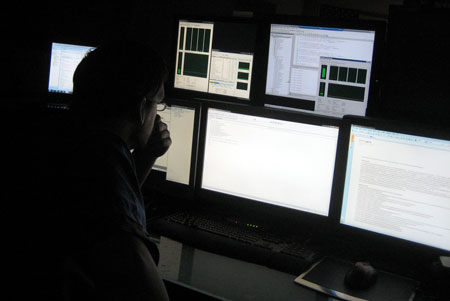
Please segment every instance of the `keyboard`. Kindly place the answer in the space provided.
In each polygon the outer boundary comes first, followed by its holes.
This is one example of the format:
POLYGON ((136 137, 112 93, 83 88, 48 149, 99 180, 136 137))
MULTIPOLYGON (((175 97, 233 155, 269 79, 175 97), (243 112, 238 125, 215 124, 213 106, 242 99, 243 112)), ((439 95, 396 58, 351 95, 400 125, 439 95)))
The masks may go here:
POLYGON ((149 227, 151 231, 203 250, 266 266, 278 270, 296 275, 298 275, 305 271, 314 263, 320 259, 320 255, 308 247, 309 237, 300 238, 284 237, 263 231, 257 228, 239 225, 235 222, 220 217, 195 214, 184 212, 179 212, 150 222, 149 227))

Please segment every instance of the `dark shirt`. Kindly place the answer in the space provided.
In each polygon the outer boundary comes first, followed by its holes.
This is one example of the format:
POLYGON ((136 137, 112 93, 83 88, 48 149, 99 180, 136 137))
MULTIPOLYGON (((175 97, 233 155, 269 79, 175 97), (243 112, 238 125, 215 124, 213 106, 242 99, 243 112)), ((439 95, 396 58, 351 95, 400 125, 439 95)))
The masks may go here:
POLYGON ((78 199, 70 199, 79 203, 73 205, 87 216, 101 216, 106 219, 102 221, 93 221, 94 223, 101 222, 109 223, 115 220, 121 223, 130 223, 137 224, 142 230, 146 232, 145 206, 135 171, 135 166, 133 158, 126 144, 117 135, 104 131, 96 131, 81 139, 72 149, 69 158, 69 167, 66 174, 69 183, 73 183, 73 186, 69 186, 78 199))
MULTIPOLYGON (((21 212, 18 234, 14 244, 18 250, 17 255, 19 278, 30 279, 33 284, 30 290, 34 294, 59 298, 64 288, 71 287, 71 291, 87 296, 93 287, 108 286, 105 281, 113 282, 115 278, 124 283, 118 275, 110 272, 128 270, 127 278, 130 283, 138 283, 146 271, 146 266, 136 265, 135 254, 146 254, 145 247, 157 264, 159 255, 156 245, 151 241, 146 229, 146 218, 144 201, 136 174, 135 163, 126 143, 118 136, 110 132, 101 130, 91 130, 87 127, 81 126, 70 116, 58 117, 45 119, 45 123, 37 122, 40 128, 29 126, 24 129, 20 142, 22 147, 16 149, 16 162, 26 157, 21 154, 28 154, 29 158, 20 170, 23 180, 10 189, 17 195, 14 202, 16 210, 10 210, 8 214, 12 220, 18 220, 16 212, 21 212), (121 254, 130 251, 130 257, 122 258, 120 263, 114 256, 114 251, 109 252, 108 244, 120 249, 121 254), (96 263, 99 257, 103 259, 108 269, 100 269, 96 263), (94 250, 102 250, 106 256, 99 254, 94 250), (129 240, 135 244, 122 243, 129 240)), ((134 291, 145 290, 146 286, 131 286, 134 291)), ((88 300, 84 296, 80 300, 88 300)))
POLYGON ((61 187, 64 187, 62 198, 66 200, 63 209, 64 223, 69 231, 69 250, 85 249, 99 241, 107 239, 122 231, 128 232, 147 240, 149 238, 146 227, 146 219, 145 206, 136 172, 135 164, 131 153, 126 143, 118 136, 108 131, 97 130, 84 132, 69 143, 67 161, 67 165, 62 170, 61 174, 64 181, 61 187))

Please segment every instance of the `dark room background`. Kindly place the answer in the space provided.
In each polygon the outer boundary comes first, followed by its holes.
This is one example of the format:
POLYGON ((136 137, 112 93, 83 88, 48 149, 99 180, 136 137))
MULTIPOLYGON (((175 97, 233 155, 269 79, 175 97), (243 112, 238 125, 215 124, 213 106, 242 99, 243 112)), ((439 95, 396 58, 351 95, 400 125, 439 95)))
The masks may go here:
POLYGON ((234 0, 227 1, 209 0, 176 0, 154 1, 135 0, 117 2, 105 1, 86 1, 16 2, 2 8, 2 65, 1 104, 9 106, 37 104, 43 101, 39 96, 46 92, 48 82, 49 54, 52 42, 97 45, 104 39, 124 35, 134 36, 151 42, 158 51, 168 60, 172 54, 175 17, 179 15, 230 16, 250 16, 261 18, 276 14, 383 20, 387 23, 387 29, 380 96, 376 99, 378 116, 397 119, 407 118, 416 121, 447 123, 449 119, 448 73, 449 67, 449 0, 387 0, 377 1, 335 0, 234 0))

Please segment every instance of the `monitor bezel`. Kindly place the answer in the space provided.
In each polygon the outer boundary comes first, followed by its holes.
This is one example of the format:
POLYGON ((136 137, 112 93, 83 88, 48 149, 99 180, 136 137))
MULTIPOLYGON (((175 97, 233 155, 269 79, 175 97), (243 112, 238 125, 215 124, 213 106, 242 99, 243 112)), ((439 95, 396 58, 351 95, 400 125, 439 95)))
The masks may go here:
POLYGON ((261 51, 255 42, 255 51, 253 54, 253 58, 252 79, 250 89, 249 99, 234 97, 236 96, 229 96, 185 89, 175 87, 175 70, 177 53, 179 22, 184 21, 204 23, 212 23, 216 22, 227 23, 233 23, 251 25, 255 27, 255 41, 259 41, 261 38, 261 28, 259 22, 253 19, 241 17, 208 16, 190 15, 181 15, 183 14, 174 16, 174 19, 172 33, 172 49, 168 65, 170 69, 167 84, 167 94, 175 98, 180 98, 201 101, 224 101, 234 103, 251 105, 255 103, 258 88, 261 84, 261 71, 261 51))
POLYGON ((188 200, 192 200, 194 197, 194 193, 197 175, 198 146, 199 140, 200 121, 202 113, 202 108, 201 103, 197 102, 167 97, 164 102, 169 106, 175 105, 176 106, 191 108, 195 110, 195 116, 193 132, 193 139, 191 157, 189 184, 185 184, 172 181, 166 180, 166 172, 160 171, 155 169, 151 171, 145 183, 143 184, 142 189, 144 196, 148 195, 150 196, 156 192, 157 193, 165 195, 169 197, 178 198, 182 198, 188 200))
POLYGON ((261 67, 262 73, 262 88, 258 97, 260 105, 266 105, 280 107, 293 110, 305 110, 314 114, 314 106, 315 102, 310 100, 291 98, 266 94, 266 88, 268 61, 268 54, 270 41, 271 24, 291 25, 333 28, 340 28, 358 30, 368 30, 375 31, 375 38, 369 90, 368 101, 366 111, 366 116, 376 116, 378 111, 379 101, 379 93, 382 81, 383 58, 385 45, 386 25, 385 21, 374 20, 348 19, 335 19, 307 16, 278 15, 269 19, 265 25, 264 34, 261 42, 264 53, 261 67))
POLYGON ((201 139, 199 145, 198 170, 196 189, 198 197, 198 203, 200 207, 220 215, 230 217, 244 223, 257 224, 262 228, 294 234, 300 231, 299 224, 305 229, 325 230, 327 225, 335 224, 332 221, 336 218, 335 205, 337 196, 334 183, 337 179, 338 169, 337 158, 339 158, 339 143, 337 143, 336 158, 330 201, 328 217, 312 213, 279 206, 210 190, 202 188, 203 167, 206 133, 206 126, 209 108, 228 111, 236 113, 283 120, 297 122, 302 122, 312 124, 341 127, 341 120, 336 118, 320 116, 313 114, 301 114, 284 110, 262 107, 248 106, 218 102, 204 104, 201 125, 201 139))
POLYGON ((343 202, 343 197, 345 186, 345 181, 351 128, 352 124, 386 131, 390 131, 419 136, 424 136, 439 139, 450 140, 450 129, 445 127, 434 125, 401 121, 397 120, 346 115, 343 119, 342 125, 339 137, 341 148, 341 155, 340 160, 342 173, 337 182, 339 198, 340 201, 336 203, 335 211, 338 216, 336 228, 344 241, 349 238, 354 237, 361 241, 367 241, 371 242, 371 247, 382 253, 384 249, 389 248, 403 253, 406 249, 412 253, 425 256, 424 260, 444 254, 450 254, 450 250, 447 250, 405 239, 341 223, 340 219, 343 202))

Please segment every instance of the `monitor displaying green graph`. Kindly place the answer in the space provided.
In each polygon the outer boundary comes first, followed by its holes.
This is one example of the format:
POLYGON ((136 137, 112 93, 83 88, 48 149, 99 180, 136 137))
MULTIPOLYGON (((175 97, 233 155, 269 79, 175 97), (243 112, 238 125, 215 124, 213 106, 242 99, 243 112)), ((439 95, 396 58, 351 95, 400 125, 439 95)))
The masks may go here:
POLYGON ((220 22, 179 20, 178 26, 177 49, 175 69, 174 88, 192 91, 214 95, 218 95, 249 100, 253 66, 253 59, 256 37, 256 25, 221 21, 220 22), (236 39, 237 35, 241 38, 236 39))

